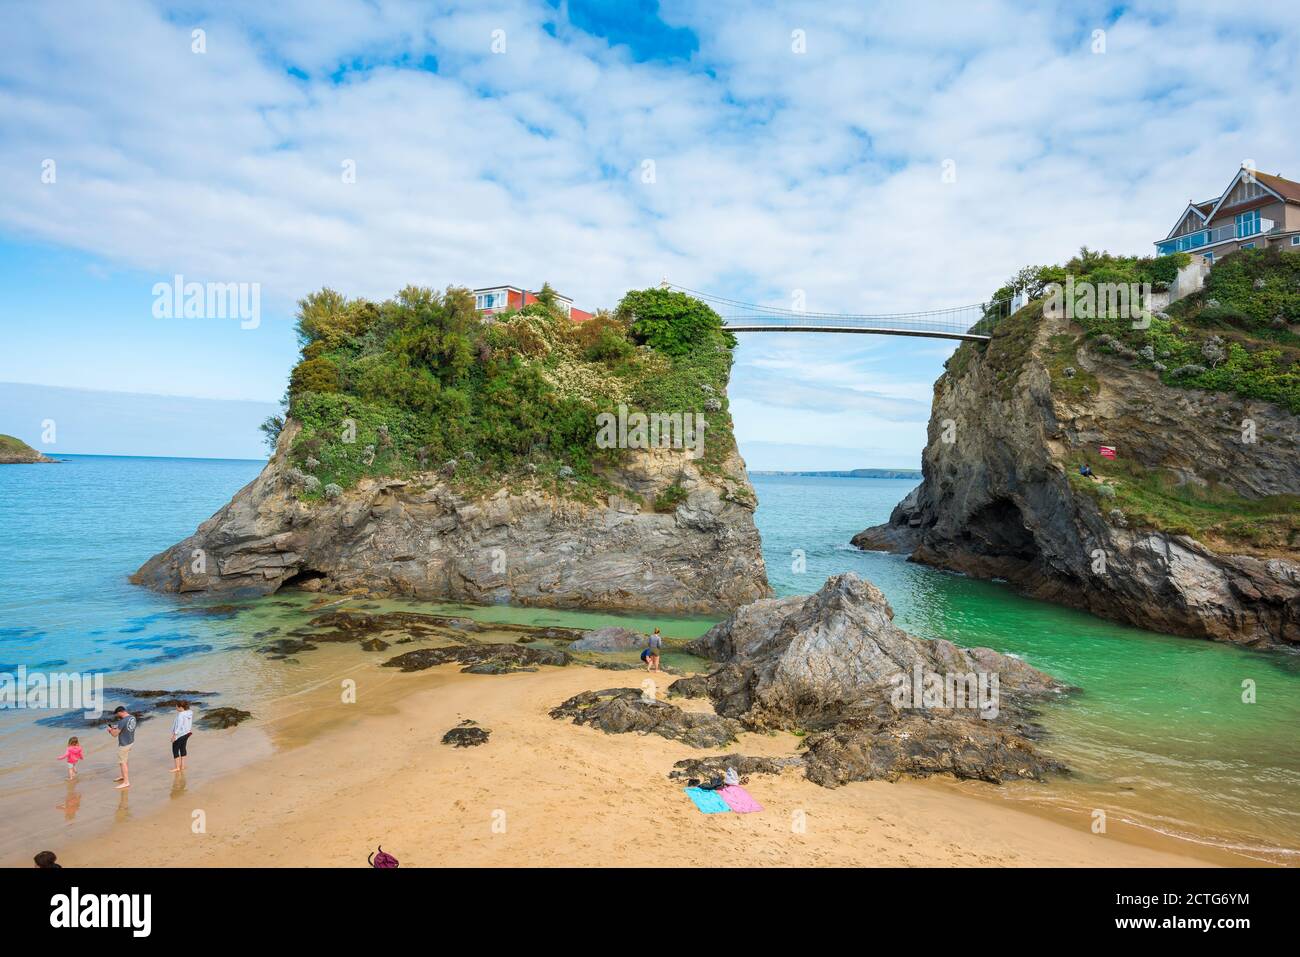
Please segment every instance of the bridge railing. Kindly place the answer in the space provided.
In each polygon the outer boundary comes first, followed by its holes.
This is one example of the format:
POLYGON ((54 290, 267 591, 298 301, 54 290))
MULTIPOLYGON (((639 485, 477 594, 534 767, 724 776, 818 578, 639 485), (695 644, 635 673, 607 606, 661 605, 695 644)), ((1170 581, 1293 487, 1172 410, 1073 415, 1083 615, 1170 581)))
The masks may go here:
POLYGON ((749 303, 669 284, 667 288, 672 288, 709 303, 723 319, 726 326, 757 330, 766 328, 793 331, 804 328, 904 334, 950 338, 955 337, 978 339, 987 338, 991 319, 1009 311, 1009 303, 993 302, 961 306, 944 309, 885 314, 851 314, 808 311, 749 303))

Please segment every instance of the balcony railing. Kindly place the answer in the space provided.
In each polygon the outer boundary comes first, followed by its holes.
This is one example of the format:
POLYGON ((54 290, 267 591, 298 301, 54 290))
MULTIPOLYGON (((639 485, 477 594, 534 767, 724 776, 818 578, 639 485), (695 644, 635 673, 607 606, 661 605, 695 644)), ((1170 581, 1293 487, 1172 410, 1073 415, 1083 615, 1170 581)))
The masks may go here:
POLYGON ((1276 225, 1273 220, 1258 218, 1240 223, 1231 223, 1211 229, 1202 230, 1156 243, 1158 254, 1165 255, 1177 252, 1186 252, 1228 240, 1245 238, 1275 231, 1276 225))

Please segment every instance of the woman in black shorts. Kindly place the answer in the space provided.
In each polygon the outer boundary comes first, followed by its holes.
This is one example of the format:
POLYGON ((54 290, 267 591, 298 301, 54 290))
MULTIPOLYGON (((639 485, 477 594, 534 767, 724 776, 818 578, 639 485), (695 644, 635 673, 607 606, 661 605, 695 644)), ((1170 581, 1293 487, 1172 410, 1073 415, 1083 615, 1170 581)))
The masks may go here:
POLYGON ((184 772, 187 754, 187 745, 192 733, 193 714, 187 701, 178 701, 172 731, 172 751, 174 762, 173 773, 184 772))

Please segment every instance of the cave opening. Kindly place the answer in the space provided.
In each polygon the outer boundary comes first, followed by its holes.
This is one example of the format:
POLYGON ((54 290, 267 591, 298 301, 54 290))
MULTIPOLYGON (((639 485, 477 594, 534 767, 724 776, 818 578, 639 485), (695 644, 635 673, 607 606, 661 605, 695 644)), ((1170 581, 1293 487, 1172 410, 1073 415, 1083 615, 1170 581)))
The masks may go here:
POLYGON ((1020 508, 1009 498, 998 498, 983 506, 969 517, 962 532, 962 537, 972 550, 983 554, 1032 561, 1038 557, 1039 551, 1034 535, 1027 526, 1020 508))

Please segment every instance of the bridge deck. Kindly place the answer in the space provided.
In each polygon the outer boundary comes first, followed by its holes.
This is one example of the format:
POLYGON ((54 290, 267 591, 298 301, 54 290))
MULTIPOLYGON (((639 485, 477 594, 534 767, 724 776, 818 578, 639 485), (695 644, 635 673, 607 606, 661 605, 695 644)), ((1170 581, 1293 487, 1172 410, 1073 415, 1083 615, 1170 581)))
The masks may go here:
POLYGON ((968 333, 883 327, 877 328, 858 326, 811 325, 769 325, 724 324, 724 328, 731 332, 787 332, 873 334, 988 342, 991 336, 968 333))

